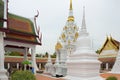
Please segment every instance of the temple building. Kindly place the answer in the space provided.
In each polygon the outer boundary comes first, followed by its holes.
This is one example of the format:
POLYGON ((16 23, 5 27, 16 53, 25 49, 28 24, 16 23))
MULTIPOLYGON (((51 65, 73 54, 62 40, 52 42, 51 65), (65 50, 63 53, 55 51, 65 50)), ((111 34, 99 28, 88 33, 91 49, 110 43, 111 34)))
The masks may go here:
POLYGON ((8 80, 7 76, 4 74, 6 74, 6 70, 4 68, 4 58, 5 58, 4 56, 5 52, 16 51, 18 51, 24 53, 24 60, 27 60, 27 54, 29 50, 31 54, 31 60, 32 66, 34 69, 34 73, 36 73, 37 69, 38 69, 36 64, 35 51, 36 45, 41 45, 41 34, 39 29, 36 23, 36 19, 38 15, 36 15, 31 19, 16 15, 17 14, 9 13, 8 10, 8 0, 0 0, 0 53, 1 51, 0 58, 0 79, 3 80, 8 80))
POLYGON ((102 71, 110 71, 112 68, 116 60, 117 54, 118 56, 119 46, 120 42, 114 39, 114 37, 113 39, 111 35, 110 37, 107 36, 105 41, 102 47, 100 47, 102 48, 98 50, 99 56, 99 60, 102 61, 101 68, 102 71))

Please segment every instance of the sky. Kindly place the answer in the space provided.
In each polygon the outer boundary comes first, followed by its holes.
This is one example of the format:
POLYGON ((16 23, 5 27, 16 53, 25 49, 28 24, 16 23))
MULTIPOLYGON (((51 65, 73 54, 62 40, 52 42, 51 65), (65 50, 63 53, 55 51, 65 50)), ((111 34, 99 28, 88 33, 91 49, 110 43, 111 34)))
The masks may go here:
MULTIPOLYGON (((37 54, 48 52, 48 53, 53 54, 55 51, 55 44, 56 44, 58 39, 61 34, 67 20, 67 18, 69 14, 69 0, 9 0, 9 12, 22 16, 27 18, 31 18, 35 16, 37 13, 37 9, 39 12, 39 16, 37 19, 37 23, 40 27, 40 29, 42 33, 42 46, 37 46, 36 51, 37 54)), ((83 9, 84 4, 85 6, 85 14, 87 30, 92 38, 93 42, 93 49, 96 50, 102 47, 107 35, 110 35, 115 39, 119 41, 120 41, 120 5, 120 0, 73 0, 73 14, 75 18, 75 22, 80 29, 82 23, 83 9)))

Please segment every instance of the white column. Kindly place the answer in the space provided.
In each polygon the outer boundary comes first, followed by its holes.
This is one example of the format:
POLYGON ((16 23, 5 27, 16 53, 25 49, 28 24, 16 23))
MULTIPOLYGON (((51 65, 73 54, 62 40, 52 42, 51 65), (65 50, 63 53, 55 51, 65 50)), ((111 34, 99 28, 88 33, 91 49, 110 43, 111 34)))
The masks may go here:
POLYGON ((10 66, 10 63, 7 63, 7 67, 9 70, 10 66))
MULTIPOLYGON (((7 5, 8 7, 7 2, 9 0, 3 0, 4 2, 4 19, 8 20, 7 19, 7 5)), ((7 22, 5 20, 4 24, 4 28, 7 28, 7 22)))
POLYGON ((41 71, 41 63, 39 63, 39 68, 41 71))
POLYGON ((26 70, 26 64, 24 64, 24 70, 26 70))
POLYGON ((19 63, 15 64, 17 65, 17 69, 19 69, 19 63))
POLYGON ((38 69, 36 63, 36 58, 35 51, 35 47, 34 47, 32 48, 31 49, 32 61, 32 66, 34 69, 34 74, 36 74, 36 72, 38 69))
POLYGON ((27 54, 28 52, 26 47, 25 50, 23 54, 24 54, 24 60, 27 60, 27 54))
POLYGON ((5 59, 4 54, 4 45, 3 34, 4 33, 0 32, 0 80, 8 80, 8 78, 6 74, 7 71, 4 69, 4 57, 5 59))
POLYGON ((107 62, 106 64, 106 70, 110 69, 109 68, 109 64, 107 62))

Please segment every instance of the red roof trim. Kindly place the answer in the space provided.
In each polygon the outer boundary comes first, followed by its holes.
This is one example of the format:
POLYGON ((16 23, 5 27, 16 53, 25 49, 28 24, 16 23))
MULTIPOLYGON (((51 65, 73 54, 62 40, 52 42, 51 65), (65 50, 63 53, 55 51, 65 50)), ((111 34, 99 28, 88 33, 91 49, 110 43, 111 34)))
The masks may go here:
POLYGON ((5 40, 18 42, 27 43, 39 45, 43 45, 41 43, 29 41, 16 39, 10 38, 4 38, 5 40))
POLYGON ((0 31, 4 32, 8 32, 9 30, 5 28, 0 28, 0 31))
POLYGON ((22 47, 10 45, 6 45, 5 47, 7 47, 18 48, 24 49, 26 47, 22 47))
POLYGON ((33 36, 38 37, 38 36, 30 33, 26 33, 14 30, 10 29, 9 28, 9 33, 17 34, 22 35, 29 36, 33 36))

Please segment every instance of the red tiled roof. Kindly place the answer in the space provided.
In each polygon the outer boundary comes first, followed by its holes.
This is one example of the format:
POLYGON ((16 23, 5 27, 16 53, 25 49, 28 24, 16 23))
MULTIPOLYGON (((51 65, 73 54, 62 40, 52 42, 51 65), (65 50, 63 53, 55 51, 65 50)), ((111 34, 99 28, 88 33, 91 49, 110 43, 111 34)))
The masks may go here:
MULTIPOLYGON (((5 58, 5 62, 21 62, 25 59, 22 57, 10 57, 6 56, 5 58)), ((36 61, 37 62, 43 63, 42 62, 46 63, 47 62, 47 58, 37 58, 36 61)), ((52 59, 53 63, 55 60, 56 59, 52 59)), ((31 60, 30 56, 28 59, 29 60, 31 60)))
POLYGON ((37 44, 41 45, 41 42, 37 39, 38 37, 38 35, 36 34, 34 25, 32 21, 27 18, 12 14, 9 13, 8 16, 8 32, 6 32, 6 37, 3 39, 7 40, 20 42, 27 43, 37 44))

